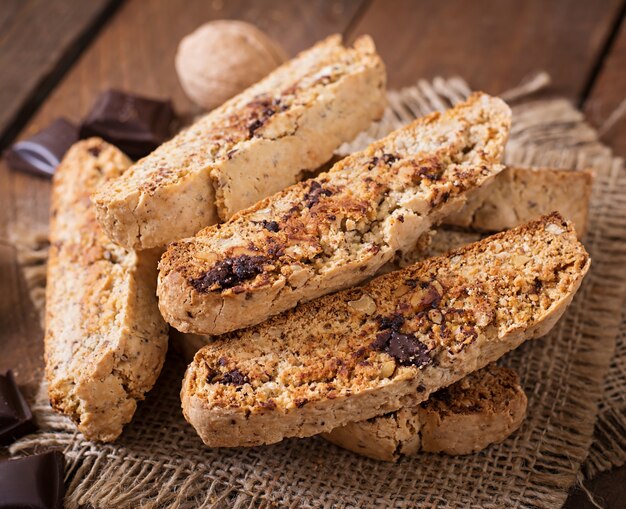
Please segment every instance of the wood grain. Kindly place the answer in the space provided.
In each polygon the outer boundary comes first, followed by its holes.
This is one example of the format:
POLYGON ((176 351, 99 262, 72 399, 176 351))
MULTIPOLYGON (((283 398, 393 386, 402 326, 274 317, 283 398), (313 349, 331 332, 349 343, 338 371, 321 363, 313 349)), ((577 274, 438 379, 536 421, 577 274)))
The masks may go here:
POLYGON ((606 509, 623 509, 626 504, 626 466, 623 466, 600 474, 590 481, 585 481, 584 486, 593 496, 595 503, 592 503, 587 494, 578 486, 573 487, 563 509, 596 509, 599 507, 606 509))
POLYGON ((617 155, 626 158, 626 23, 622 22, 621 27, 614 42, 605 59, 589 96, 584 105, 584 111, 592 123, 601 130, 602 140, 614 149, 617 155), (617 108, 619 108, 622 116, 610 118, 617 108))
POLYGON ((551 74, 554 92, 576 100, 583 90, 588 75, 610 31, 610 27, 621 6, 621 0, 601 0, 594 2, 575 0, 548 2, 540 0, 479 0, 471 2, 460 0, 423 0, 416 2, 409 0, 376 0, 351 33, 352 37, 366 32, 372 35, 387 66, 390 86, 394 88, 413 84, 417 78, 429 79, 438 75, 446 77, 453 75, 463 76, 473 88, 492 93, 499 93, 518 84, 522 79, 539 70, 546 70, 551 74))
POLYGON ((114 87, 149 96, 172 98, 177 111, 183 114, 199 112, 185 96, 178 82, 174 68, 175 53, 180 39, 205 22, 216 19, 238 19, 253 22, 283 45, 289 54, 294 54, 329 34, 343 31, 361 6, 362 0, 298 2, 283 2, 279 0, 242 0, 216 1, 194 0, 186 1, 182 10, 179 3, 166 0, 134 0, 124 4, 98 38, 51 95, 27 128, 27 133, 38 129, 55 117, 62 114, 77 121, 85 114, 100 91, 114 87))
POLYGON ((2 69, 2 79, 0 87, 0 148, 5 145, 20 117, 36 106, 57 80, 63 67, 69 64, 108 9, 115 4, 117 0, 91 0, 86 2, 70 0, 3 0, 0 7, 0 69, 2 69))
POLYGON ((24 390, 27 397, 33 398, 38 384, 43 363, 41 343, 41 330, 39 326, 39 320, 30 302, 15 259, 15 251, 13 247, 0 243, 0 286, 2 290, 0 298, 0 329, 2 333, 2 340, 0 344, 0 373, 4 373, 8 369, 13 369, 19 383, 24 390))

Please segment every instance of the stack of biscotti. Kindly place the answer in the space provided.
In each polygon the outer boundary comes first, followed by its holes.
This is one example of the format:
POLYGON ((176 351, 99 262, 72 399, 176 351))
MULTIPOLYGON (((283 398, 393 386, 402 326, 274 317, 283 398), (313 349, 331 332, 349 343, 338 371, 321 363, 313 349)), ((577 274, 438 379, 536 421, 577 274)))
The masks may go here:
POLYGON ((339 36, 332 36, 297 56, 257 84, 214 111, 134 165, 119 151, 101 140, 88 140, 73 147, 57 171, 53 186, 53 206, 51 216, 51 250, 47 284, 46 363, 52 407, 70 416, 88 439, 108 441, 116 438, 134 413, 136 403, 154 383, 164 362, 167 326, 158 311, 155 292, 157 262, 164 244, 214 222, 301 178, 301 174, 326 162, 341 143, 348 141, 382 114, 385 104, 385 69, 369 37, 361 37, 352 48, 343 47, 339 36))
MULTIPOLYGON (((331 441, 373 457, 392 460, 421 450, 465 454, 502 440, 522 422, 526 400, 514 372, 488 364, 526 340, 547 333, 573 296, 590 263, 571 226, 557 214, 365 283, 392 261, 423 257, 433 230, 441 222, 486 231, 505 229, 547 210, 556 202, 569 215, 576 196, 588 196, 588 180, 576 180, 579 192, 567 202, 553 190, 566 173, 503 168, 501 160, 510 127, 510 110, 501 100, 478 93, 453 109, 421 118, 339 162, 313 179, 293 184, 329 158, 340 143, 350 140, 383 112, 385 69, 368 36, 347 49, 333 36, 310 49, 209 114, 133 166, 117 150, 94 139, 73 148, 54 179, 53 250, 49 275, 46 356, 52 406, 72 417, 89 439, 110 440, 116 438, 159 373, 165 351, 165 324, 157 310, 155 265, 159 247, 171 242, 160 262, 157 290, 161 315, 180 331, 216 335, 191 361, 182 390, 184 414, 210 446, 245 446, 322 433, 331 441), (462 441, 448 443, 448 437, 469 428, 462 441)), ((584 225, 584 214, 573 219, 584 225)))
MULTIPOLYGON (((360 454, 376 459, 394 461, 421 451, 465 454, 478 451, 493 443, 501 441, 518 428, 525 414, 526 399, 516 374, 504 368, 492 366, 469 375, 453 385, 434 394, 430 400, 420 405, 404 407, 396 412, 364 421, 354 422, 322 435, 330 441, 360 454)), ((507 168, 495 178, 491 184, 479 189, 455 218, 448 217, 443 221, 450 224, 462 220, 464 225, 479 229, 502 229, 515 226, 537 215, 556 209, 563 211, 578 226, 577 233, 584 231, 591 180, 590 173, 565 170, 518 168, 507 168), (480 207, 483 211, 489 207, 491 213, 487 227, 475 211, 480 207), (493 194, 485 193, 482 189, 491 189, 493 194), (505 195, 510 195, 512 200, 503 200, 505 195)), ((430 243, 406 254, 404 261, 410 260, 414 263, 427 257, 439 255, 482 238, 479 233, 439 228, 430 243)), ((175 333, 175 343, 188 362, 192 362, 195 353, 214 339, 209 336, 175 333)))
POLYGON ((184 414, 208 446, 249 446, 276 442, 286 437, 303 437, 329 431, 355 421, 363 421, 421 403, 432 393, 493 362, 528 339, 546 335, 572 299, 591 263, 571 224, 554 214, 376 279, 362 287, 326 296, 269 319, 265 323, 221 336, 199 351, 188 369, 181 392, 184 414))
POLYGON ((134 250, 157 247, 193 234, 204 227, 229 218, 236 212, 297 181, 308 170, 313 170, 331 158, 338 146, 354 137, 383 114, 385 103, 385 68, 369 36, 358 38, 351 49, 342 46, 340 36, 331 36, 283 65, 259 82, 213 111, 138 162, 119 178, 102 185, 94 198, 100 223, 111 239, 134 250))
POLYGON ((358 283, 373 275, 398 254, 413 249, 419 237, 448 215, 462 207, 471 193, 487 183, 504 168, 500 163, 510 126, 510 110, 502 100, 476 93, 467 101, 445 112, 432 114, 396 131, 362 151, 340 161, 328 172, 290 187, 240 212, 223 224, 206 228, 193 237, 170 244, 160 263, 158 291, 160 309, 166 320, 180 331, 204 334, 219 334, 258 323, 297 304, 358 283))
MULTIPOLYGON (((468 213, 489 203, 489 196, 480 195, 481 186, 489 184, 502 168, 499 163, 508 130, 508 110, 497 101, 479 94, 451 111, 424 118, 334 165, 329 172, 281 192, 234 216, 226 224, 205 229, 194 237, 171 244, 161 262, 159 281, 160 310, 178 330, 220 335, 198 353, 189 368, 182 391, 184 413, 209 446, 256 445, 278 441, 287 436, 307 436, 339 428, 364 437, 373 430, 387 429, 390 421, 409 423, 413 430, 425 415, 418 407, 430 393, 462 378, 519 345, 523 340, 545 334, 563 311, 587 271, 588 259, 570 226, 556 214, 507 235, 502 259, 521 248, 545 255, 540 259, 519 253, 504 266, 505 274, 490 293, 482 287, 494 282, 482 281, 479 292, 490 304, 470 299, 462 308, 437 309, 448 287, 439 281, 427 285, 409 302, 396 302, 397 290, 386 292, 378 301, 369 294, 352 299, 349 292, 321 298, 329 292, 362 282, 395 256, 413 252, 420 237, 434 225, 482 198, 468 213), (559 294, 540 285, 541 259, 561 261, 551 250, 558 242, 541 236, 564 235, 564 250, 579 251, 574 272, 564 275, 559 294), (382 387, 360 387, 361 380, 343 380, 348 388, 327 381, 342 374, 352 375, 363 365, 365 378, 370 378, 368 351, 374 349, 397 359, 380 363, 382 387), (515 316, 517 323, 506 332, 493 330, 488 321, 496 319, 499 300, 515 297, 511 310, 541 302, 535 316, 515 316), (440 368, 417 385, 419 396, 412 390, 395 394, 384 380, 411 367, 426 371, 432 363, 440 368), (431 327, 436 331, 435 345, 423 343, 414 330, 403 330, 409 320, 400 313, 378 314, 378 304, 417 312, 418 330, 431 327), (446 339, 462 343, 445 347, 461 357, 445 369, 438 355, 434 361, 427 353, 441 340, 441 332, 446 339), (463 357, 464 346, 483 336, 484 341, 468 359, 463 357), (532 262, 526 282, 519 278, 519 260, 532 262), (378 323, 381 331, 368 334, 368 320, 378 323), (341 314, 346 306, 358 315, 350 319, 341 314), (529 295, 517 296, 519 283, 529 295), (351 339, 362 343, 349 349, 351 339), (300 303, 295 311, 284 311, 300 303)), ((499 413, 499 424, 463 444, 442 451, 455 454, 478 449, 503 438, 518 425, 524 412, 505 413, 499 413)), ((465 292, 476 299, 476 289, 454 279, 454 303, 465 292)), ((473 279, 491 261, 471 260, 473 279)), ((441 422, 429 432, 443 436, 453 427, 441 422)), ((487 411, 472 417, 486 423, 495 417, 487 411)), ((492 186, 505 188, 520 184, 517 179, 492 186)), ((416 288, 419 278, 409 278, 410 285, 390 284, 416 288)), ((421 449, 431 450, 438 446, 426 440, 421 449)), ((385 286, 378 278, 364 288, 385 286)), ((410 441, 413 445, 425 434, 416 432, 410 441)), ((461 383, 481 387, 476 378, 461 383)), ((387 276, 403 280, 402 272, 387 276)), ((396 384, 404 390, 408 379, 396 384)))
POLYGON ((45 342, 46 375, 50 400, 55 409, 69 416, 88 439, 110 441, 118 437, 135 412, 137 403, 154 384, 161 370, 167 348, 167 326, 159 313, 155 294, 157 264, 160 251, 133 252, 111 242, 98 225, 90 196, 98 184, 120 176, 129 168, 131 161, 116 148, 96 137, 74 144, 57 169, 53 180, 49 254, 46 297, 45 342))

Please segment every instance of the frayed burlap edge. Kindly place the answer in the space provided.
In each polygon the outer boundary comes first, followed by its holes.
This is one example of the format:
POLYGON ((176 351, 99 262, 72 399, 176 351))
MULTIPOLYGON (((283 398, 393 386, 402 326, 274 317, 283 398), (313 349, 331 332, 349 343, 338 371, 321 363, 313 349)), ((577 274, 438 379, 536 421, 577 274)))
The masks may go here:
MULTIPOLYGON (((511 492, 481 493, 482 485, 489 485, 496 468, 512 468, 507 462, 492 461, 493 450, 466 461, 483 461, 486 469, 470 491, 462 482, 464 493, 444 485, 438 493, 426 484, 418 498, 424 506, 463 506, 478 500, 483 507, 511 506, 528 507, 557 507, 561 505, 591 442, 594 418, 601 389, 601 381, 610 359, 619 322, 615 317, 620 308, 626 281, 616 275, 614 263, 624 263, 625 229, 616 225, 620 216, 613 209, 616 192, 625 193, 626 183, 617 182, 622 163, 614 159, 568 102, 555 100, 522 105, 515 109, 514 130, 506 158, 508 162, 517 164, 579 168, 593 166, 598 169, 590 223, 600 227, 590 231, 586 241, 594 261, 592 271, 562 326, 548 343, 532 342, 522 347, 520 355, 508 357, 505 361, 527 376, 534 366, 524 364, 525 355, 538 348, 549 357, 567 343, 560 377, 565 387, 575 377, 576 383, 567 392, 568 408, 577 408, 572 414, 552 414, 549 402, 542 402, 542 410, 546 411, 548 426, 559 425, 558 438, 538 457, 530 444, 520 444, 515 436, 510 443, 532 463, 531 481, 518 490, 511 481, 511 492), (607 242, 611 245, 606 260, 602 254, 607 242), (553 122, 547 127, 545 120, 547 110, 553 122), (617 255, 610 254, 619 246, 617 255), (568 351, 576 355, 568 358, 568 351)), ((24 453, 43 448, 63 447, 68 459, 67 508, 89 504, 102 507, 260 507, 267 505, 317 507, 339 507, 376 506, 405 507, 413 502, 390 494, 379 500, 360 496, 355 492, 338 493, 336 488, 320 487, 331 491, 325 498, 310 487, 301 489, 300 495, 288 497, 289 488, 279 489, 278 482, 243 473, 223 475, 202 462, 153 454, 145 455, 122 445, 98 446, 85 441, 63 417, 52 414, 42 394, 35 411, 44 430, 13 445, 12 453, 24 453), (325 500, 322 505, 313 500, 325 500)), ((390 94, 391 107, 374 137, 382 132, 385 122, 403 122, 463 99, 470 91, 461 79, 419 82, 417 87, 390 94)), ((439 470, 434 465, 460 464, 464 461, 449 460, 433 455, 425 455, 422 460, 433 464, 430 474, 439 470)), ((341 454, 342 461, 366 465, 341 454)), ((310 483, 314 488, 320 481, 310 478, 310 483)), ((511 479, 515 479, 516 472, 510 471, 511 479)))
POLYGON ((626 464, 626 304, 622 311, 622 321, 620 333, 617 340, 616 351, 605 379, 604 386, 604 393, 599 406, 599 413, 594 432, 594 440, 583 468, 584 476, 589 479, 601 472, 626 464))

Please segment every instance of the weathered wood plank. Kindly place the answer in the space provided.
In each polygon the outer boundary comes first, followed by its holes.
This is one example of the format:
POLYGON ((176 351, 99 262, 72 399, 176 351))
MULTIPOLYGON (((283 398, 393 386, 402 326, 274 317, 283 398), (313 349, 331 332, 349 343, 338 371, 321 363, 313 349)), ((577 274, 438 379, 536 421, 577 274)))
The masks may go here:
POLYGON ((618 155, 626 158, 626 22, 622 22, 616 38, 605 59, 588 98, 583 106, 586 114, 594 125, 601 130, 603 141, 613 148, 618 155))
POLYGON ((87 41, 90 34, 106 13, 107 9, 117 4, 118 0, 93 0, 86 2, 78 2, 71 0, 3 0, 0 10, 0 67, 2 74, 0 89, 0 148, 14 132, 14 129, 22 116, 33 109, 59 78, 58 73, 62 71, 76 55, 87 41))
POLYGON ((146 95, 172 98, 178 111, 184 113, 195 110, 179 85, 174 68, 174 58, 179 40, 203 23, 215 19, 239 19, 252 22, 275 38, 293 55, 325 36, 345 29, 362 4, 361 0, 298 2, 283 2, 279 0, 231 0, 227 2, 195 0, 185 2, 183 10, 179 3, 163 0, 146 1, 130 1, 120 8, 110 23, 46 102, 28 127, 28 132, 38 129, 53 118, 62 114, 77 121, 87 112, 98 92, 105 89, 115 87, 146 95))
POLYGON ((626 465, 600 474, 590 481, 585 481, 584 486, 592 495, 596 504, 592 503, 587 493, 577 486, 573 487, 563 509, 596 509, 600 507, 607 509, 622 509, 626 500, 626 465))
POLYGON ((604 0, 593 2, 582 0, 569 0, 557 2, 504 0, 482 0, 478 2, 468 2, 461 0, 423 0, 419 2, 375 0, 367 12, 356 25, 351 35, 370 33, 374 38, 388 69, 390 88, 411 85, 416 79, 455 75, 463 76, 473 88, 498 93, 516 85, 525 77, 538 70, 546 70, 551 74, 554 91, 575 100, 579 97, 622 4, 622 0, 604 0))
POLYGON ((13 369, 21 386, 26 389, 27 395, 32 397, 35 392, 43 364, 43 348, 41 342, 41 330, 39 326, 39 320, 29 300, 24 282, 18 269, 15 257, 15 249, 0 242, 0 286, 2 290, 0 294, 0 329, 2 333, 0 344, 0 372, 4 373, 7 369, 13 369))

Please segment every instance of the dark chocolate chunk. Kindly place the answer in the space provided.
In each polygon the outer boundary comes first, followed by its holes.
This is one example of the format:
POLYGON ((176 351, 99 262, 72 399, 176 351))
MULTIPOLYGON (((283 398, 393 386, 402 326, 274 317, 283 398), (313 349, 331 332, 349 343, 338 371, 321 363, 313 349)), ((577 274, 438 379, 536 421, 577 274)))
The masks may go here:
POLYGON ((250 123, 248 127, 249 134, 250 138, 254 136, 255 131, 262 127, 264 123, 259 119, 255 119, 254 121, 250 123))
POLYGON ((370 170, 378 165, 381 160, 385 165, 391 165, 399 159, 395 155, 384 153, 380 158, 376 156, 371 159, 368 165, 368 169, 370 170))
POLYGON ((371 343, 370 347, 374 350, 379 351, 384 351, 388 344, 389 340, 391 337, 391 330, 385 330, 385 331, 378 333, 375 340, 371 343))
POLYGON ((418 177, 422 177, 432 181, 438 181, 441 179, 441 175, 438 171, 438 168, 430 166, 422 166, 417 170, 416 174, 418 177))
POLYGON ((249 137, 252 138, 257 130, 263 126, 267 121, 271 117, 279 111, 285 111, 287 107, 282 105, 280 100, 264 96, 260 96, 250 102, 247 106, 251 111, 250 122, 248 126, 249 137))
POLYGON ((388 329, 378 333, 376 339, 370 344, 370 348, 377 351, 384 351, 394 358, 400 364, 406 366, 414 366, 420 368, 428 365, 432 363, 432 359, 429 355, 428 348, 422 343, 412 334, 405 334, 395 330, 388 329))
POLYGON ((307 208, 311 208, 317 204, 322 196, 329 196, 333 194, 329 189, 324 189, 320 183, 314 180, 312 180, 310 184, 309 190, 305 195, 303 200, 307 208))
POLYGON ((241 255, 236 257, 230 258, 220 261, 212 268, 203 275, 197 278, 190 280, 190 284, 198 291, 203 292, 209 292, 217 288, 222 289, 232 288, 245 280, 251 279, 263 271, 263 267, 269 260, 264 256, 257 256, 241 255))
POLYGON ((47 127, 29 138, 15 143, 5 151, 4 156, 6 162, 11 169, 49 176, 53 174, 66 152, 78 139, 78 128, 70 122, 62 118, 58 118, 47 127))
POLYGON ((20 391, 15 381, 12 371, 9 370, 5 375, 0 375, 0 445, 8 445, 16 439, 27 434, 34 432, 36 429, 31 411, 26 401, 20 391))
POLYGON ((412 334, 405 334, 393 331, 391 335, 387 348, 387 353, 393 357, 402 365, 411 365, 419 367, 425 366, 433 362, 428 354, 428 348, 422 343, 412 334))
POLYGON ((64 487, 64 455, 58 451, 52 451, 46 453, 17 459, 0 461, 0 509, 8 508, 63 509, 64 487))
POLYGON ((279 230, 279 224, 275 221, 271 221, 263 220, 261 223, 263 227, 269 231, 274 232, 278 232, 279 230))
POLYGON ((535 278, 535 282, 534 280, 533 286, 530 290, 529 293, 533 294, 537 294, 541 291, 543 284, 541 280, 537 278, 535 278))
POLYGON ((395 155, 384 153, 381 158, 385 164, 390 165, 397 161, 398 159, 395 155))
POLYGON ((224 374, 220 382, 223 384, 227 384, 239 386, 249 382, 248 378, 236 368, 230 371, 229 371, 224 374))
POLYGON ((383 317, 378 317, 380 329, 389 329, 398 331, 403 325, 405 320, 403 316, 397 313, 391 316, 383 317))
POLYGON ((132 158, 137 159, 145 156, 172 136, 174 128, 175 115, 171 102, 147 98, 115 90, 109 90, 100 94, 90 112, 82 124, 80 133, 82 138, 98 136, 116 146, 132 158))

